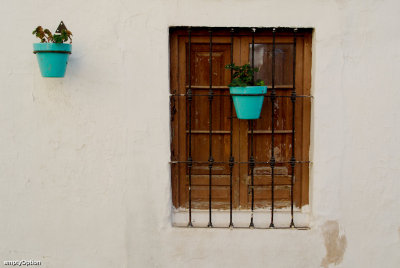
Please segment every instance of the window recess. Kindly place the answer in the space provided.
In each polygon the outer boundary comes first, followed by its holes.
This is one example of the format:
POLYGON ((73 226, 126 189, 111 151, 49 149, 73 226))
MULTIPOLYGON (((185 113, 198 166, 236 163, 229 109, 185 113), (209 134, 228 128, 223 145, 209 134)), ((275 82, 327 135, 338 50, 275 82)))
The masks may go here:
POLYGON ((171 170, 172 195, 175 212, 176 225, 189 227, 272 228, 289 228, 304 229, 307 224, 306 216, 302 212, 308 206, 309 178, 309 160, 311 96, 311 40, 312 30, 308 28, 217 28, 195 27, 172 27, 170 31, 170 58, 171 170), (237 120, 228 86, 231 80, 232 72, 223 67, 231 62, 240 65, 248 63, 260 69, 254 78, 264 80, 268 87, 260 119, 254 120, 237 120))

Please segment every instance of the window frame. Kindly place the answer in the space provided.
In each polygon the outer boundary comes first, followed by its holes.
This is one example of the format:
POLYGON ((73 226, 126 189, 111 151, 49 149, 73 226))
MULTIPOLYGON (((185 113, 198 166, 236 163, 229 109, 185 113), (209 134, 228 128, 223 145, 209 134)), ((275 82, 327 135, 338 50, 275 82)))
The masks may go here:
MULTIPOLYGON (((188 42, 188 33, 186 29, 180 28, 172 28, 170 31, 170 70, 171 118, 171 175, 172 195, 173 205, 175 209, 184 208, 181 201, 187 198, 179 193, 186 193, 186 189, 182 190, 182 183, 179 182, 182 177, 184 168, 179 172, 174 171, 178 164, 173 162, 183 162, 187 161, 187 155, 185 143, 178 140, 183 138, 179 135, 174 131, 179 129, 179 121, 186 121, 184 113, 179 112, 182 109, 186 111, 186 102, 185 98, 176 100, 173 94, 186 94, 186 87, 185 76, 181 74, 186 72, 186 64, 184 71, 180 62, 186 58, 186 49, 179 49, 188 42), (175 120, 178 116, 179 120, 175 120), (174 155, 178 152, 178 156, 174 155)), ((312 32, 308 30, 299 34, 298 38, 302 37, 303 43, 303 47, 297 46, 296 50, 302 49, 302 64, 296 64, 296 73, 302 75, 301 82, 296 78, 296 90, 301 89, 296 95, 303 96, 310 96, 311 90, 311 46, 312 32)), ((299 111, 296 115, 296 118, 301 117, 301 127, 296 126, 296 132, 302 132, 302 141, 301 152, 296 154, 296 160, 310 163, 309 162, 310 132, 311 117, 311 98, 309 105, 301 105, 301 109, 295 108, 299 111)), ((239 42, 251 42, 249 33, 237 32, 233 40, 233 44, 242 48, 233 50, 233 61, 244 65, 245 57, 240 57, 241 53, 248 54, 249 50, 249 46, 241 46, 239 42)), ((301 165, 301 175, 302 181, 297 192, 301 192, 299 209, 309 204, 309 164, 301 165)), ((192 34, 191 39, 192 43, 208 43, 208 31, 205 29, 192 34)), ((233 130, 242 133, 241 135, 247 134, 247 123, 242 120, 234 120, 233 130)), ((230 37, 229 32, 223 32, 213 38, 213 43, 230 44, 230 37)), ((255 43, 272 42, 272 34, 265 34, 265 36, 255 36, 255 43)), ((281 43, 292 43, 290 34, 280 33, 281 43)), ((237 150, 247 150, 247 145, 245 146, 239 144, 240 148, 234 147, 234 154, 237 154, 237 150)), ((247 163, 246 166, 240 169, 239 178, 244 176, 247 168, 247 163)), ((239 200, 241 208, 249 209, 243 202, 243 198, 239 200)), ((239 165, 233 165, 234 172, 238 172, 239 165)), ((240 191, 247 191, 243 186, 240 191)), ((242 179, 239 183, 243 183, 242 179)))

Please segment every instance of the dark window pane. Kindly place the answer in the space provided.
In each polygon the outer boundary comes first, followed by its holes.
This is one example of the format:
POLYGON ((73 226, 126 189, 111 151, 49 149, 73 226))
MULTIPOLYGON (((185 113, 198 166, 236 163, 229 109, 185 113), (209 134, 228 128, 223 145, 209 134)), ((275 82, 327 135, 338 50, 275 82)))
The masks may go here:
MULTIPOLYGON (((293 59, 293 45, 289 44, 275 44, 275 85, 292 85, 293 71, 292 67, 293 59)), ((259 72, 255 76, 256 80, 260 79, 265 81, 267 85, 272 85, 272 61, 273 53, 272 44, 255 44, 255 50, 254 57, 255 61, 254 66, 259 68, 259 72)), ((251 63, 252 51, 252 45, 250 44, 249 62, 251 63)))

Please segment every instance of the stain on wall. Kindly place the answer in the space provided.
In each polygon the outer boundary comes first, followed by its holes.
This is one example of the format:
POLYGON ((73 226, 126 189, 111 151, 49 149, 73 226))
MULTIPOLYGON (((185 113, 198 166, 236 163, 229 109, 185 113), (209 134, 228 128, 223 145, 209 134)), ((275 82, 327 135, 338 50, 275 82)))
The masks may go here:
POLYGON ((322 259, 321 267, 328 268, 331 263, 336 265, 342 262, 345 251, 346 250, 347 242, 345 235, 339 232, 339 225, 337 221, 327 221, 322 227, 322 232, 324 237, 324 241, 326 249, 326 256, 322 259))

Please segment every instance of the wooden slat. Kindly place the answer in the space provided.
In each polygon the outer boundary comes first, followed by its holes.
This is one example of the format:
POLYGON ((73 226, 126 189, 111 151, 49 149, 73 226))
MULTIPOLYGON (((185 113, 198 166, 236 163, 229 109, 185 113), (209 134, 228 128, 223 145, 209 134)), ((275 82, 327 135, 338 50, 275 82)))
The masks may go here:
MULTIPOLYGON (((229 186, 227 185, 223 186, 219 185, 213 185, 212 188, 212 200, 215 201, 225 201, 229 200, 229 186)), ((192 195, 193 201, 199 201, 204 200, 202 201, 208 200, 209 194, 209 190, 208 185, 201 186, 197 185, 193 185, 192 188, 192 195)))
MULTIPOLYGON (((228 164, 214 164, 212 170, 213 177, 216 175, 225 175, 229 174, 229 169, 228 164)), ((209 174, 209 169, 208 164, 194 164, 192 168, 192 174, 195 175, 204 175, 209 174)))
MULTIPOLYGON (((303 130, 304 118, 303 108, 304 102, 304 98, 298 98, 296 101, 295 130, 296 128, 295 141, 295 156, 296 160, 306 160, 302 157, 304 134, 303 130)), ((304 38, 298 38, 296 45, 296 62, 299 61, 303 64, 296 64, 296 95, 304 95, 304 38)), ((295 176, 302 179, 297 180, 294 186, 294 202, 296 207, 302 207, 302 187, 303 181, 308 180, 308 175, 301 173, 302 165, 297 164, 295 167, 295 176)))
MULTIPOLYGON (((273 205, 272 204, 271 200, 267 200, 261 199, 263 200, 255 200, 255 204, 254 205, 256 209, 264 209, 269 208, 273 205)), ((290 207, 291 202, 287 199, 275 199, 274 203, 274 207, 275 209, 286 208, 290 207)))
MULTIPOLYGON (((312 38, 311 34, 307 34, 304 39, 304 70, 303 74, 304 80, 303 87, 304 89, 303 94, 307 95, 311 95, 311 79, 312 57, 312 48, 311 41, 312 43, 312 38)), ((302 156, 302 160, 309 161, 310 138, 311 118, 311 102, 312 100, 308 98, 304 100, 305 103, 303 113, 303 125, 302 156)), ((302 181, 302 187, 301 191, 302 193, 301 197, 302 199, 301 206, 309 204, 309 164, 305 165, 302 165, 302 177, 304 178, 302 181)))
MULTIPOLYGON (((271 185, 272 177, 269 175, 262 175, 264 176, 257 175, 259 176, 254 176, 254 185, 258 185, 261 186, 261 185, 265 186, 269 186, 271 185)), ((291 176, 287 175, 275 175, 274 178, 274 184, 277 185, 290 185, 291 181, 291 176)), ((250 181, 250 176, 248 176, 248 181, 250 181)))
MULTIPOLYGON (((209 179, 208 175, 192 175, 192 185, 196 185, 198 186, 205 185, 203 186, 208 185, 208 179, 209 179)), ((229 175, 213 175, 213 185, 218 185, 229 186, 229 175)), ((188 180, 188 175, 187 178, 188 180)))
MULTIPOLYGON (((233 170, 233 208, 239 208, 240 204, 240 165, 235 164, 233 170)), ((240 153, 240 120, 236 118, 233 121, 233 155, 235 161, 240 161, 241 158, 240 153)), ((234 37, 233 54, 233 62, 237 64, 241 59, 241 49, 240 51, 241 37, 234 37)), ((233 117, 237 116, 233 103, 232 102, 233 117)), ((229 73, 229 83, 231 80, 230 71, 229 73)))
MULTIPOLYGON (((243 164, 245 165, 240 165, 240 207, 244 209, 249 208, 248 186, 249 182, 247 181, 249 168, 248 164, 243 164)), ((248 120, 239 120, 239 132, 240 138, 239 136, 240 146, 240 162, 245 162, 249 161, 248 140, 248 120)), ((235 64, 238 65, 243 65, 249 63, 248 59, 249 51, 248 46, 244 45, 245 41, 243 40, 251 40, 248 36, 241 38, 240 46, 240 50, 241 54, 240 61, 235 64)))
MULTIPOLYGON (((178 39, 177 35, 171 35, 170 38, 170 67, 171 71, 170 76, 170 88, 178 88, 178 39)), ((178 123, 177 114, 173 115, 174 119, 171 123, 171 146, 170 144, 171 152, 171 160, 173 161, 178 159, 179 150, 178 127, 179 127, 178 123)), ((172 200, 173 204, 175 207, 179 206, 179 169, 178 165, 171 165, 171 178, 172 200)), ((178 101, 176 98, 170 100, 174 102, 176 112, 178 110, 178 101)), ((170 91, 171 95, 172 94, 177 92, 170 91)))
MULTIPOLYGON (((268 164, 268 166, 258 166, 256 165, 254 169, 254 174, 257 175, 271 175, 271 168, 268 164)), ((275 165, 274 172, 275 175, 288 175, 289 173, 289 169, 287 166, 277 165, 279 164, 275 165)))
MULTIPOLYGON (((267 200, 267 201, 271 200, 271 186, 254 186, 254 196, 255 200, 267 200)), ((274 190, 274 194, 275 200, 290 200, 290 186, 285 186, 275 185, 274 190)), ((251 186, 249 186, 248 192, 250 192, 251 186)), ((249 195, 249 200, 250 198, 250 193, 249 195)))
MULTIPOLYGON (((185 134, 186 126, 186 99, 182 98, 178 98, 177 106, 178 114, 177 118, 179 119, 178 126, 178 140, 179 146, 178 157, 179 161, 187 161, 186 144, 186 132, 185 134)), ((187 38, 178 38, 178 43, 178 93, 185 94, 186 92, 185 86, 186 82, 186 46, 187 38)), ((184 180, 186 173, 186 165, 182 163, 179 167, 179 204, 181 204, 188 201, 188 192, 185 186, 184 180)))

